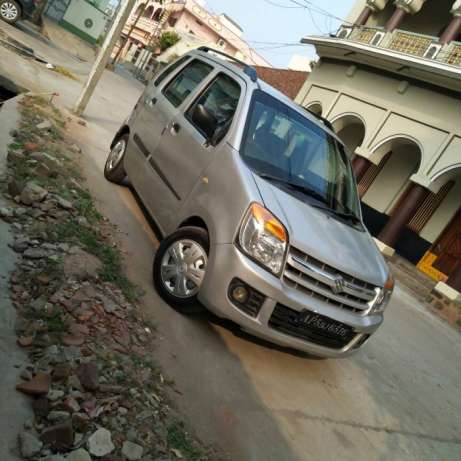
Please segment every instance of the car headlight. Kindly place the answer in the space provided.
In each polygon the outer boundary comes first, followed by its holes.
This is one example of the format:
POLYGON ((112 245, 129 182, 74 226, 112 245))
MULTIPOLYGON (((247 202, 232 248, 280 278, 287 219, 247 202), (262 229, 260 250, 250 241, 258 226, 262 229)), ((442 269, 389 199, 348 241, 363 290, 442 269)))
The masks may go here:
POLYGON ((261 205, 254 203, 250 207, 245 216, 239 234, 239 244, 241 249, 250 257, 276 275, 280 275, 284 264, 288 243, 288 234, 283 224, 261 205))
POLYGON ((389 302, 393 292, 395 284, 394 277, 390 274, 384 286, 380 291, 374 305, 372 313, 380 313, 384 312, 389 302))

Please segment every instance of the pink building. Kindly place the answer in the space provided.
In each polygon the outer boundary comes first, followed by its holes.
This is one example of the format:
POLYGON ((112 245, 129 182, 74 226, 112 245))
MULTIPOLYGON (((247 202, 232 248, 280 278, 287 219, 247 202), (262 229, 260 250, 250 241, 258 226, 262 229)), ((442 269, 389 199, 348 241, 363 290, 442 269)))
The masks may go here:
POLYGON ((250 46, 243 38, 243 29, 225 14, 213 15, 193 0, 174 0, 166 1, 163 5, 154 0, 138 0, 131 16, 124 30, 125 38, 134 24, 134 28, 129 39, 125 44, 122 54, 122 59, 136 63, 140 60, 146 61, 145 57, 146 53, 150 54, 147 60, 152 62, 153 56, 150 51, 145 51, 145 47, 156 37, 160 36, 165 30, 173 29, 181 35, 185 41, 189 37, 193 37, 198 43, 202 42, 207 45, 223 51, 251 65, 272 67, 270 63, 254 50, 250 46))

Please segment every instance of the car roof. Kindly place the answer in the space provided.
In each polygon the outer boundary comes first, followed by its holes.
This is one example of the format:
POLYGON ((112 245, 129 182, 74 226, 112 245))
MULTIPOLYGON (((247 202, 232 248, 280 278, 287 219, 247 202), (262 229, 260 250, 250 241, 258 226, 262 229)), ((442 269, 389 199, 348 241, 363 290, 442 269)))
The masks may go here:
MULTIPOLYGON (((279 100, 318 126, 338 141, 341 145, 345 146, 342 140, 338 137, 336 133, 323 123, 318 117, 311 113, 304 107, 296 103, 284 94, 275 88, 259 78, 254 81, 244 69, 245 64, 238 60, 230 60, 233 58, 230 55, 228 60, 223 59, 216 54, 212 54, 215 50, 211 49, 204 51, 199 49, 188 52, 188 56, 205 58, 212 61, 217 65, 221 66, 227 70, 237 74, 243 79, 252 90, 260 90, 270 95, 279 100)), ((218 50, 215 52, 221 54, 218 50)))

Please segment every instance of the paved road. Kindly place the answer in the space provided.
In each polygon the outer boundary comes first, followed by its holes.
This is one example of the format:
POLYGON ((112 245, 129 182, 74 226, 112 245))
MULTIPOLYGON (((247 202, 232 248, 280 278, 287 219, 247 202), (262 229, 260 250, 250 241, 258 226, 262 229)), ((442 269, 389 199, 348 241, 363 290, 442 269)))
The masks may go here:
MULTIPOLYGON (((86 151, 83 160, 89 183, 105 213, 119 227, 119 241, 127 256, 129 276, 147 292, 142 307, 157 325, 160 336, 158 343, 158 359, 169 377, 173 378, 180 394, 173 394, 177 404, 202 438, 218 443, 229 453, 232 460, 254 461, 337 460, 372 460, 459 461, 461 457, 461 369, 461 344, 458 333, 429 314, 405 291, 398 289, 386 317, 386 323, 364 350, 345 360, 314 360, 260 342, 207 319, 182 317, 162 302, 152 288, 151 277, 152 258, 158 243, 155 235, 131 192, 103 181, 102 170, 109 143, 115 129, 130 111, 140 93, 140 88, 112 74, 106 74, 88 111, 88 127, 71 124, 71 133, 86 151)), ((62 105, 69 106, 75 99, 79 86, 61 79, 52 82, 60 87, 62 105)), ((45 90, 50 86, 40 69, 36 75, 22 73, 20 77, 45 90)), ((8 67, 10 74, 17 68, 25 70, 24 63, 8 67)))

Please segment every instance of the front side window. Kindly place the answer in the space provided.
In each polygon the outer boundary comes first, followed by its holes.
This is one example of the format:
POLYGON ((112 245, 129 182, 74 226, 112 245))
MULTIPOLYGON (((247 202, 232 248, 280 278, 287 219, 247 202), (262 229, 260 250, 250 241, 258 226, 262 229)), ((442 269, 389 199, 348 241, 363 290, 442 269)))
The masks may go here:
POLYGON ((206 90, 191 107, 187 112, 186 116, 191 123, 200 131, 202 131, 200 127, 195 124, 192 120, 192 115, 198 105, 202 105, 216 120, 216 131, 219 132, 220 140, 224 137, 229 129, 238 106, 241 92, 241 88, 239 84, 230 77, 224 74, 219 74, 206 90))
POLYGON ((320 206, 357 222, 361 221, 360 207, 351 167, 344 149, 336 139, 316 124, 282 102, 259 90, 254 97, 245 136, 243 142, 241 152, 243 159, 254 172, 298 196, 305 197, 311 203, 316 203, 320 206))
POLYGON ((181 71, 168 85, 163 92, 166 98, 172 103, 174 107, 179 107, 185 100, 213 70, 212 66, 198 60, 194 60, 181 71))
POLYGON ((154 86, 158 86, 170 75, 184 63, 189 59, 189 56, 183 56, 183 57, 179 59, 173 63, 168 67, 156 78, 154 82, 154 86))

